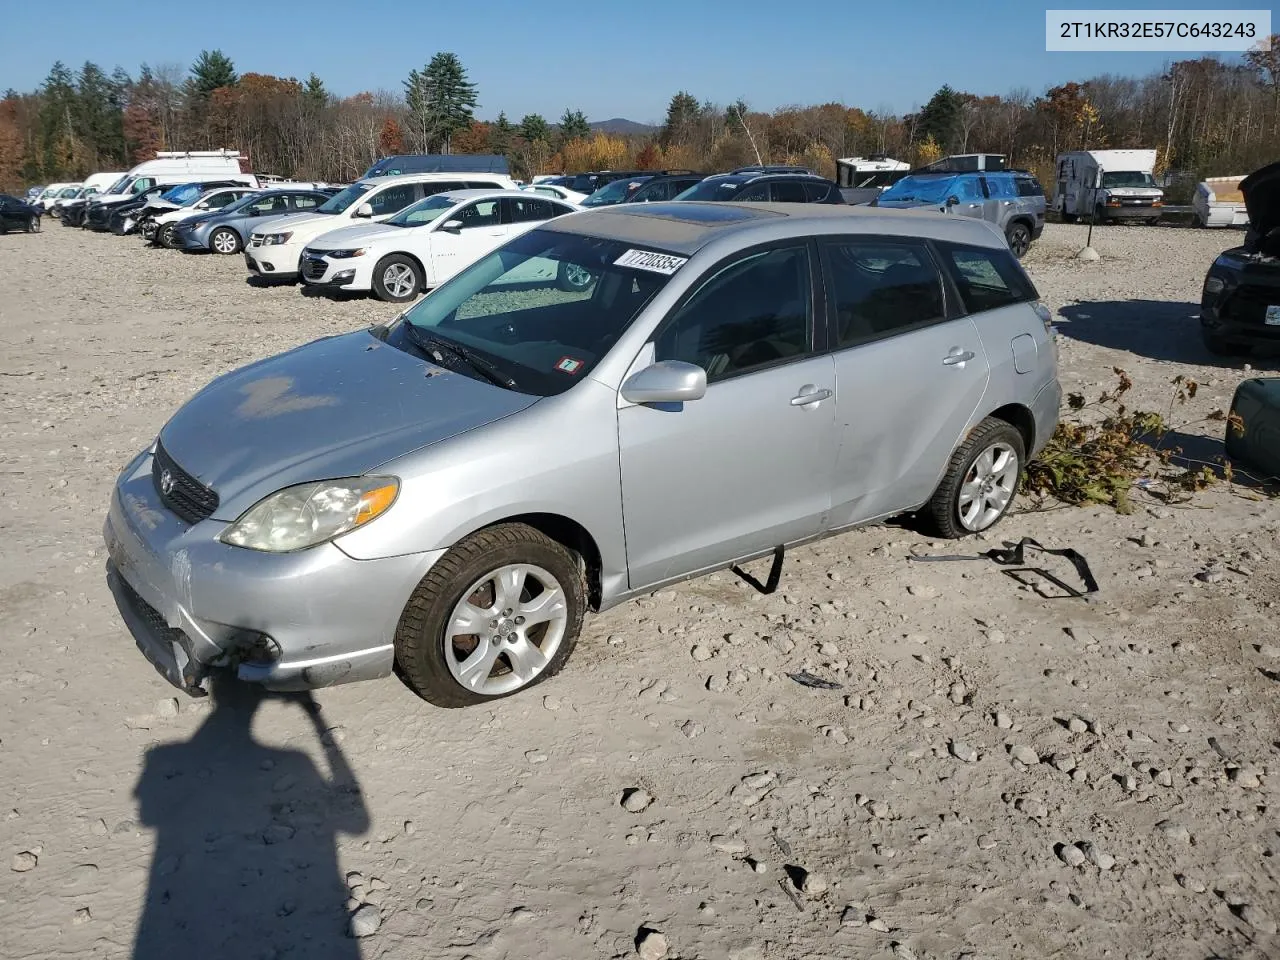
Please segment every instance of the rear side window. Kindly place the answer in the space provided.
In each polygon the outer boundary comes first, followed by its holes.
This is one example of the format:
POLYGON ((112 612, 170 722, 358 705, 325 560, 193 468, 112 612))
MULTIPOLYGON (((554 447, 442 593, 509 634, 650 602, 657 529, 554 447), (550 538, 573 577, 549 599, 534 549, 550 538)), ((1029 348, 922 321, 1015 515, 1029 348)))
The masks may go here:
POLYGON ((835 314, 835 340, 839 349, 895 335, 942 321, 946 317, 940 275, 925 244, 917 241, 884 241, 868 238, 834 239, 824 243, 824 257, 830 277, 831 297, 835 314))
POLYGON ((962 302, 967 312, 976 313, 1037 299, 1038 293, 1009 250, 983 247, 972 247, 947 243, 939 243, 944 263, 959 291, 962 302))
POLYGON ((461 181, 431 181, 420 184, 423 197, 464 189, 468 186, 461 181))
POLYGON ((1026 177, 1017 179, 1016 184, 1017 195, 1025 197, 1034 196, 1043 196, 1043 190, 1037 179, 1026 177))
MULTIPOLYGON (((497 182, 484 180, 486 181, 465 181, 465 189, 492 189, 494 190, 503 189, 503 186, 497 182)), ((457 189, 455 186, 450 189, 457 189)))
POLYGON ((993 176, 985 178, 989 196, 993 198, 1008 199, 1013 199, 1016 195, 1012 179, 1006 176, 993 176))
POLYGON ((509 222, 516 223, 547 220, 559 215, 566 210, 546 200, 530 198, 504 198, 502 202, 506 205, 508 210, 509 222))
POLYGON ((828 183, 821 182, 807 182, 803 185, 808 202, 822 202, 826 200, 831 189, 828 183))
POLYGON ((411 184, 403 184, 388 187, 377 193, 367 201, 373 209, 374 216, 380 216, 394 214, 415 200, 415 187, 411 184))
POLYGON ((778 202, 795 202, 799 203, 808 202, 805 189, 805 184, 799 181, 780 180, 773 183, 773 199, 778 202))

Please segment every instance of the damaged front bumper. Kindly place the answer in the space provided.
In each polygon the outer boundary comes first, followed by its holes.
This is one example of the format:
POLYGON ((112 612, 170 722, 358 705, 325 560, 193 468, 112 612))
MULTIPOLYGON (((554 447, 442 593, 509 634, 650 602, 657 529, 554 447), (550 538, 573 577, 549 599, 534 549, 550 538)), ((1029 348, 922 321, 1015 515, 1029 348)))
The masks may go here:
POLYGON ((201 696, 211 670, 233 669, 240 679, 274 690, 293 691, 386 676, 394 665, 394 638, 401 613, 413 590, 443 551, 371 560, 354 560, 332 542, 290 554, 271 554, 225 545, 216 538, 228 523, 214 518, 189 525, 165 507, 152 480, 152 456, 147 451, 130 464, 117 483, 103 531, 108 550, 107 581, 120 612, 140 651, 171 684, 194 696, 201 696))

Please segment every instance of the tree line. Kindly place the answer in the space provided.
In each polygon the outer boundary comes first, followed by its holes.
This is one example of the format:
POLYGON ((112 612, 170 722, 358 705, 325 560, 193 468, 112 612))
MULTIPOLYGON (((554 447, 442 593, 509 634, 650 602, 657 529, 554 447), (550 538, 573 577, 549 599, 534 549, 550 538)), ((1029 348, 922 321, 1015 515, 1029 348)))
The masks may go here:
POLYGON ((1201 57, 1174 62, 1165 70, 1138 77, 1105 74, 1033 93, 1025 89, 982 95, 941 87, 921 109, 900 115, 833 102, 758 112, 742 101, 720 106, 682 90, 671 97, 662 126, 644 134, 621 135, 592 130, 582 111, 568 107, 554 123, 536 112, 512 121, 501 111, 493 122, 476 120, 479 92, 456 55, 444 51, 410 74, 399 91, 378 90, 336 97, 314 72, 304 80, 238 71, 222 51, 205 51, 187 68, 174 64, 142 65, 135 76, 87 62, 77 71, 58 61, 38 89, 27 94, 8 89, 0 100, 0 188, 14 190, 26 184, 79 179, 96 170, 125 169, 163 150, 240 149, 257 172, 342 182, 358 176, 382 155, 422 152, 505 154, 516 175, 609 168, 721 170, 756 162, 802 163, 832 177, 838 157, 886 155, 918 164, 956 152, 999 152, 1051 183, 1055 156, 1066 149, 1158 148, 1161 167, 1188 185, 1206 176, 1242 174, 1275 159, 1280 138, 1280 34, 1267 51, 1253 50, 1238 58, 1201 57))

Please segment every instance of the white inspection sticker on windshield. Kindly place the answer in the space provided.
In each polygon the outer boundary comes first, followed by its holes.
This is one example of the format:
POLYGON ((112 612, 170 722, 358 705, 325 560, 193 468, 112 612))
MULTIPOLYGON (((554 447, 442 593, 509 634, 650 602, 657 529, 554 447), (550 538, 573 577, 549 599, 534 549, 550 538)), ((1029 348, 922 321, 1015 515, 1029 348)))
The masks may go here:
POLYGON ((667 275, 673 274, 679 267, 686 263, 688 258, 674 256, 656 252, 634 249, 629 249, 613 262, 616 266, 635 268, 667 275))

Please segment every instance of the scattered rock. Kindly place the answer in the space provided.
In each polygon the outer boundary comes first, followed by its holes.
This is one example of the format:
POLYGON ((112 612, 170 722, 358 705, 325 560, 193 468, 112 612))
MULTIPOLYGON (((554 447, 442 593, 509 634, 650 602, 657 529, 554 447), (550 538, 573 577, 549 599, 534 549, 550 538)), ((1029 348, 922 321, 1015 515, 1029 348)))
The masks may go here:
POLYGON ((1180 886, 1195 893, 1202 893, 1206 891, 1207 885, 1202 879, 1195 875, 1181 874, 1177 874, 1176 879, 1180 886))
POLYGON ((784 630, 773 633, 768 638, 769 645, 777 652, 783 655, 788 655, 794 650, 795 646, 789 632, 784 630))
POLYGON ((1163 820, 1156 824, 1156 829, 1162 833, 1171 841, 1176 841, 1188 844, 1192 843, 1192 837, 1187 827, 1180 823, 1169 820, 1163 820))
POLYGON ((768 870, 768 865, 766 862, 758 860, 751 860, 750 863, 753 870, 756 874, 765 874, 768 870))
POLYGON ((352 937, 361 938, 370 936, 378 930, 381 924, 381 916, 377 905, 365 904, 355 910, 350 919, 350 930, 352 937))
POLYGON ((1259 778, 1260 771, 1251 764, 1238 767, 1234 767, 1228 770, 1228 777, 1231 782, 1245 789, 1255 789, 1260 786, 1261 782, 1259 778))
POLYGON ((553 712, 559 711, 562 705, 561 701, 555 696, 548 695, 543 697, 543 703, 544 709, 553 712))
POLYGON ((20 852, 14 855, 11 862, 11 869, 16 872, 26 872, 35 868, 38 863, 38 855, 29 850, 20 852))
POLYGON ((952 740, 949 744, 949 749, 953 757, 967 763, 972 763, 977 761, 979 757, 978 751, 973 747, 961 741, 952 740))
POLYGON ((1057 851, 1059 858, 1070 867, 1077 868, 1083 865, 1086 861, 1086 855, 1079 847, 1073 844, 1062 844, 1057 851))
POLYGON ((684 722, 679 728, 681 732, 686 738, 693 739, 701 735, 704 731, 702 724, 691 719, 684 722))
POLYGON ((898 942, 894 942, 891 946, 892 955, 900 960, 917 960, 917 956, 913 950, 905 944, 898 942))
POLYGON ((727 689, 728 684, 727 677, 723 675, 713 675, 708 677, 705 686, 709 691, 718 693, 723 692, 727 689))
POLYGON ((864 905, 851 903, 844 908, 840 918, 840 922, 842 926, 851 927, 859 927, 864 925, 866 921, 866 911, 864 905))
POLYGON ((692 648, 691 655, 694 660, 700 662, 704 662, 712 658, 712 651, 706 646, 702 644, 697 644, 692 648))
POLYGON ((531 764, 541 764, 547 762, 548 758, 547 754, 538 750, 530 750, 525 753, 526 760, 531 764))
POLYGON ((292 838, 296 832, 294 827, 280 822, 273 822, 263 831, 262 838, 265 844, 272 845, 286 841, 292 838))
POLYGON ((1277 933, 1277 924, 1263 909, 1252 904, 1245 904, 1239 911, 1239 917, 1256 930, 1264 934, 1271 935, 1277 933))
POLYGON ((1083 733, 1088 731, 1088 723, 1078 716, 1072 716, 1067 723, 1068 730, 1072 733, 1083 733))
POLYGON ((994 715, 994 722, 998 729, 1010 729, 1013 724, 1012 718, 1005 711, 996 711, 994 715))
POLYGON ((621 806, 627 811, 633 813, 641 813, 654 802, 654 797, 642 788, 630 788, 623 793, 621 800, 621 806))
POLYGON ((1218 564, 1211 564, 1203 570, 1195 575, 1197 580, 1207 583, 1217 583, 1226 578, 1226 570, 1218 564))
POLYGON ((867 926, 871 929, 882 933, 886 933, 890 932, 890 928, 887 922, 878 917, 871 917, 867 922, 867 926))
POLYGON ((734 854, 740 854, 745 853, 747 846, 745 842, 740 839, 721 834, 717 834, 710 837, 710 843, 718 850, 725 853, 734 854))
POLYGON ((966 685, 961 681, 956 681, 950 685, 948 692, 948 698, 954 705, 964 705, 968 691, 966 685))
POLYGON ((1010 756, 1015 760, 1027 766, 1034 766, 1038 764, 1040 760, 1038 753, 1032 748, 1026 745, 1020 744, 1014 744, 1009 747, 1010 756))
POLYGON ((1103 872, 1109 871, 1115 866, 1115 858, 1099 849, 1097 845, 1090 841, 1083 841, 1079 846, 1085 857, 1089 862, 1103 872))
POLYGON ((907 587, 907 591, 911 596, 928 599, 936 597, 937 593, 937 589, 930 585, 918 585, 914 584, 907 587))
POLYGON ((179 701, 175 698, 165 698, 157 702, 154 711, 154 715, 159 718, 172 718, 178 716, 179 712, 179 701))
POLYGON ((88 923, 92 918, 90 909, 87 907, 81 907, 76 910, 73 916, 73 923, 78 924, 88 923))
POLYGON ((807 896, 813 898, 819 897, 828 890, 829 886, 827 879, 820 873, 806 871, 799 885, 800 891, 807 896))
POLYGON ((1052 766, 1061 772, 1070 774, 1076 768, 1077 762, 1075 758, 1069 755, 1061 754, 1055 754, 1052 761, 1052 766))

